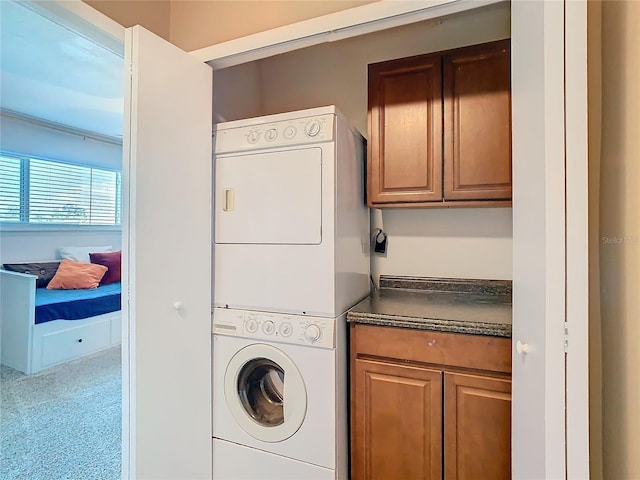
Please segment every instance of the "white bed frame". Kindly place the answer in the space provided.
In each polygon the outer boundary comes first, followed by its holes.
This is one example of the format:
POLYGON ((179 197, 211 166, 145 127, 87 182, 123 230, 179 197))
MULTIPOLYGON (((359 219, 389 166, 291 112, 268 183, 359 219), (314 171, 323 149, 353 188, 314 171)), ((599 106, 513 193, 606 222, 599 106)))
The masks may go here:
POLYGON ((35 325, 35 302, 36 276, 32 275, 8 271, 0 269, 0 330, 1 342, 0 351, 1 363, 29 375, 50 367, 57 365, 121 344, 121 310, 80 320, 55 320, 35 325))

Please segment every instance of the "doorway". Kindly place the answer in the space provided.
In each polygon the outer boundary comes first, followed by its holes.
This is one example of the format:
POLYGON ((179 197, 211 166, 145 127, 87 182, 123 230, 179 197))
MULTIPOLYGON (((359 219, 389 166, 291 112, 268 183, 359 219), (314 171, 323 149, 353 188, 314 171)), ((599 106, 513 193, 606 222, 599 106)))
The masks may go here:
MULTIPOLYGON (((0 161, 0 262, 5 266, 39 262, 55 265, 47 282, 55 275, 63 258, 75 263, 100 264, 89 253, 116 253, 122 249, 122 195, 123 45, 105 44, 75 30, 69 21, 30 2, 9 1, 0 3, 2 71, 0 161), (75 257, 69 248, 86 249, 86 258, 75 257)), ((25 337, 11 340, 26 363, 11 356, 3 344, 0 389, 2 408, 0 416, 0 477, 40 479, 75 478, 120 479, 122 459, 122 334, 119 303, 120 293, 115 264, 103 269, 112 273, 111 290, 117 291, 116 311, 105 314, 93 311, 74 319, 66 319, 67 312, 44 321, 39 294, 33 296, 39 310, 33 311, 34 304, 23 305, 25 337)), ((74 293, 93 289, 47 289, 41 271, 26 271, 39 277, 32 288, 45 294, 74 293)), ((1 321, 4 339, 22 318, 6 314, 4 307, 1 321)), ((8 288, 9 277, 2 273, 2 288, 8 288)))

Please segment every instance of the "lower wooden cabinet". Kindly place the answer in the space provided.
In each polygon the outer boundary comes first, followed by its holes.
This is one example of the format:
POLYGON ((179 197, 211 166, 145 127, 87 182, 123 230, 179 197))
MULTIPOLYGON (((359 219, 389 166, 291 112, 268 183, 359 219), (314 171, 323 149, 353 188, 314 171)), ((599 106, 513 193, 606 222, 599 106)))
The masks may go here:
POLYGON ((352 479, 425 479, 440 478, 442 470, 442 375, 440 371, 419 367, 390 364, 377 361, 356 359, 353 373, 354 391, 353 404, 352 457, 352 479))
POLYGON ((474 374, 460 374, 444 371, 444 476, 447 480, 460 479, 489 479, 494 480, 509 479, 511 475, 511 379, 486 377, 474 374))
POLYGON ((351 326, 351 480, 443 479, 509 479, 511 470, 511 419, 510 339, 420 331, 357 324, 351 326), (484 358, 478 369, 471 370, 475 358, 484 358), (482 349, 492 349, 484 357, 482 349), (456 340, 460 340, 460 349, 456 349, 456 340))

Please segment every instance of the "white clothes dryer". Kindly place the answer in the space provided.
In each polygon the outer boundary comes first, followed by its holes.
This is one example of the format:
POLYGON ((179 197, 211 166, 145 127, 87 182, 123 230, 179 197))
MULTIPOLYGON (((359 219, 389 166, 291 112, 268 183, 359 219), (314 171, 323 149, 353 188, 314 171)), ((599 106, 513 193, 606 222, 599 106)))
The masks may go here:
POLYGON ((216 308, 213 317, 213 479, 346 479, 348 467, 347 428, 346 330, 345 315, 337 318, 316 317, 216 308))
POLYGON ((216 125, 214 132, 214 268, 213 299, 216 307, 277 312, 324 317, 338 317, 369 294, 369 212, 364 200, 365 140, 333 105, 311 109, 227 122, 216 125))

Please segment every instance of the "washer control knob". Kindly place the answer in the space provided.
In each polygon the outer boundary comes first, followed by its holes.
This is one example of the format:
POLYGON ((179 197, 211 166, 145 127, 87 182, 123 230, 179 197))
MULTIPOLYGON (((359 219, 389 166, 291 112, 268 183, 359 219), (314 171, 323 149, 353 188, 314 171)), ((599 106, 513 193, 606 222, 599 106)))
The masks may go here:
POLYGON ((280 324, 279 331, 280 335, 284 337, 288 337, 293 333, 293 329, 291 324, 287 322, 280 324))
POLYGON ((263 322, 262 329, 265 334, 270 335, 274 333, 275 331, 275 326, 272 320, 267 320, 263 322))
POLYGON ((319 121, 317 120, 311 120, 306 124, 305 128, 305 132, 309 137, 313 137, 317 136, 320 132, 321 130, 321 126, 319 121))
POLYGON ((314 343, 318 341, 321 337, 322 333, 320 327, 315 324, 311 324, 306 327, 304 334, 305 337, 309 342, 314 343))
POLYGON ((257 320, 253 317, 249 317, 246 321, 245 326, 246 330, 250 333, 255 333, 258 329, 258 324, 257 320))

